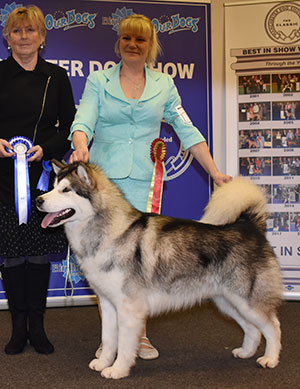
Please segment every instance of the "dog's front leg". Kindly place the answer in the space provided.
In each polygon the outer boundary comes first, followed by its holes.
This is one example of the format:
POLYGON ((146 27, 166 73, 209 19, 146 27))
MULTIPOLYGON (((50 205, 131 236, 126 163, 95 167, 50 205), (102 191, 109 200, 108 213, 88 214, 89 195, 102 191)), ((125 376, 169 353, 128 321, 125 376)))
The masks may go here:
POLYGON ((119 336, 118 343, 118 353, 117 358, 113 365, 103 370, 101 374, 103 377, 117 379, 126 377, 129 375, 131 367, 135 364, 136 357, 140 339, 145 321, 146 315, 145 306, 141 307, 139 304, 131 303, 127 304, 123 302, 121 307, 118 310, 118 332, 119 336))
POLYGON ((99 299, 101 305, 102 315, 102 349, 100 357, 92 360, 89 365, 90 368, 100 372, 107 367, 112 365, 115 359, 117 351, 118 340, 117 313, 115 308, 105 297, 101 297, 101 300, 99 299))

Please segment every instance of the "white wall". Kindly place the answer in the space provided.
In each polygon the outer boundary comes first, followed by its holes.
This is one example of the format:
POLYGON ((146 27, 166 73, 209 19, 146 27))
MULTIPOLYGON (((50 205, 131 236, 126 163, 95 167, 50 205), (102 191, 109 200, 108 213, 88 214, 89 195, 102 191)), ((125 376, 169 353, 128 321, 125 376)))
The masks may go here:
POLYGON ((224 12, 224 3, 241 3, 245 2, 249 3, 249 0, 232 0, 228 1, 218 0, 211 0, 212 37, 212 76, 213 126, 213 157, 219 169, 224 173, 226 173, 226 150, 225 111, 225 35, 224 12))
POLYGON ((219 169, 224 173, 226 173, 226 142, 225 119, 225 42, 224 31, 225 33, 224 22, 224 0, 211 0, 211 7, 212 53, 212 101, 213 123, 213 157, 219 169))

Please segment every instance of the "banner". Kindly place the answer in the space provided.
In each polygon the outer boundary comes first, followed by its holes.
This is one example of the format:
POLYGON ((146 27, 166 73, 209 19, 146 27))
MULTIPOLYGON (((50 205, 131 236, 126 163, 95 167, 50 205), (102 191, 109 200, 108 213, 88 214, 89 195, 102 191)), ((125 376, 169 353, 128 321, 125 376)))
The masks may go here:
MULTIPOLYGON (((131 2, 63 0, 38 0, 34 3, 41 8, 45 16, 47 31, 46 47, 41 53, 43 58, 64 68, 68 71, 74 94, 76 104, 79 104, 87 76, 94 71, 109 68, 119 61, 114 52, 114 45, 117 39, 118 24, 122 18, 133 13, 142 13, 149 17, 154 25, 163 49, 163 54, 158 60, 156 69, 169 74, 173 77, 182 99, 182 104, 193 122, 205 137, 212 151, 211 124, 212 120, 211 105, 211 63, 210 6, 207 2, 199 3, 173 3, 155 1, 131 2)), ((162 205, 162 214, 172 216, 199 219, 208 200, 211 188, 209 178, 193 159, 190 153, 184 150, 170 125, 162 123, 161 137, 167 145, 167 154, 165 162, 167 177, 164 186, 162 205)), ((68 281, 65 289, 66 271, 66 254, 62 253, 60 257, 51 257, 52 267, 49 289, 49 297, 54 301, 65 296, 66 291, 75 296, 84 296, 89 293, 93 293, 86 284, 74 258, 72 260, 72 271, 73 287, 68 281)), ((0 1, 0 30, 1 34, 8 14, 16 7, 33 3, 30 1, 0 1)), ((4 40, 0 47, 0 59, 5 59, 9 54, 4 40)), ((0 302, 5 297, 0 284, 0 302)))
POLYGON ((244 176, 263 188, 267 194, 269 216, 267 222, 267 235, 280 263, 284 281, 284 296, 289 299, 300 299, 300 127, 300 1, 265 2, 226 4, 225 10, 226 56, 226 90, 227 166, 231 174, 244 176))

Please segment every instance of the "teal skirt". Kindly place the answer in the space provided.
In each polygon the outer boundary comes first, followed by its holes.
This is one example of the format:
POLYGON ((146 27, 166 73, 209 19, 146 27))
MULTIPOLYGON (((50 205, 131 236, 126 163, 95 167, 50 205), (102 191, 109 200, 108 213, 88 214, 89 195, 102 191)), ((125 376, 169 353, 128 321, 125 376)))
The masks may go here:
POLYGON ((116 179, 110 180, 115 183, 123 193, 126 199, 130 202, 132 206, 141 211, 144 212, 146 211, 147 202, 151 183, 150 181, 145 181, 132 179, 129 177, 122 179, 116 179))

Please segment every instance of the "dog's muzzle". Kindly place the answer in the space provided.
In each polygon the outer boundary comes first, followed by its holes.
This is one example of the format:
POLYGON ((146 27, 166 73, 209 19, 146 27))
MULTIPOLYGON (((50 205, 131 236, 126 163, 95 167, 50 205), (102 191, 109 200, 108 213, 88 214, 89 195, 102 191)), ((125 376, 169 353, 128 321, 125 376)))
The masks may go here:
POLYGON ((35 200, 36 206, 40 211, 41 209, 41 208, 44 202, 44 200, 42 196, 38 196, 35 200))

